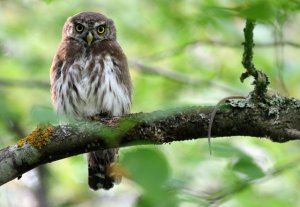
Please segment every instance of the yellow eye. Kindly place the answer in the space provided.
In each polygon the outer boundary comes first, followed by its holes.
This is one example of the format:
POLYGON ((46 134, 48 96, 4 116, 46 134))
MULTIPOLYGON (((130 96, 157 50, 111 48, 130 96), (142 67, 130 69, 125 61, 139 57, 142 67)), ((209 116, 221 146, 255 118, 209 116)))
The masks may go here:
POLYGON ((103 34, 105 31, 105 27, 104 26, 101 26, 97 27, 97 33, 99 34, 103 34))
POLYGON ((76 31, 80 33, 84 30, 84 26, 80 24, 76 24, 75 29, 76 31))

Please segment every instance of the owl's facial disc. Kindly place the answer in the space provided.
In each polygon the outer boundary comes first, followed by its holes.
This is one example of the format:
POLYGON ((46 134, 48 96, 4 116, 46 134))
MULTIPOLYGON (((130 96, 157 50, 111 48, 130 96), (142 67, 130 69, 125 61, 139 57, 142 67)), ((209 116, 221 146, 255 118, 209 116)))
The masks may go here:
POLYGON ((81 44, 85 47, 91 47, 96 44, 101 44, 101 41, 106 41, 104 40, 112 41, 116 40, 116 30, 114 24, 112 20, 99 13, 89 12, 83 12, 70 17, 64 26, 63 33, 63 39, 71 39, 81 44))
POLYGON ((88 32, 88 34, 86 38, 88 45, 89 46, 90 46, 93 40, 93 36, 91 32, 88 32))

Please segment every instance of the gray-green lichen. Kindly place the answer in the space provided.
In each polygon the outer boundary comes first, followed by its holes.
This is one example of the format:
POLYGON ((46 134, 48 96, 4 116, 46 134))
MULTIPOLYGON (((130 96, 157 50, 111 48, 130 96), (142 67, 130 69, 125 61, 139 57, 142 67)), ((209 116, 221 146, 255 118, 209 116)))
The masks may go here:
POLYGON ((269 116, 274 116, 278 117, 282 111, 288 112, 291 109, 299 109, 300 107, 300 103, 298 100, 285 97, 277 95, 278 94, 273 94, 272 96, 268 96, 266 99, 266 103, 260 106, 262 107, 267 111, 269 116))
POLYGON ((293 98, 289 98, 268 92, 270 93, 264 98, 264 101, 258 101, 251 96, 248 97, 250 98, 242 99, 230 99, 226 101, 228 105, 235 108, 239 108, 243 109, 248 108, 253 108, 251 109, 257 108, 257 107, 261 109, 265 112, 267 116, 275 118, 275 120, 279 120, 280 114, 284 112, 288 113, 291 110, 296 110, 300 109, 300 101, 293 98))
POLYGON ((254 108, 255 106, 254 104, 247 99, 230 99, 227 101, 230 106, 236 108, 254 108))

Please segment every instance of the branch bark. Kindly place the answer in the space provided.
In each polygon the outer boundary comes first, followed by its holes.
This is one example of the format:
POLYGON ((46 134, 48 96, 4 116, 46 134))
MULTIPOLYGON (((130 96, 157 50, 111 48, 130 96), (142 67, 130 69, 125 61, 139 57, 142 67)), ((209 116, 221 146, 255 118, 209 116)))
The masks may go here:
MULTIPOLYGON (((24 173, 38 166, 43 164, 75 155, 92 151, 118 147, 130 146, 142 144, 161 144, 176 141, 188 140, 207 137, 208 124, 213 107, 203 107, 199 106, 146 113, 131 114, 124 117, 116 117, 109 119, 104 119, 98 116, 96 121, 56 126, 51 125, 38 127, 29 135, 15 144, 0 150, 0 185, 20 176, 24 173)), ((249 100, 229 100, 221 105, 215 117, 212 132, 212 137, 241 136, 263 137, 275 142, 283 142, 300 139, 300 101, 292 98, 288 98, 275 95, 268 97, 264 103, 254 103, 249 100)))

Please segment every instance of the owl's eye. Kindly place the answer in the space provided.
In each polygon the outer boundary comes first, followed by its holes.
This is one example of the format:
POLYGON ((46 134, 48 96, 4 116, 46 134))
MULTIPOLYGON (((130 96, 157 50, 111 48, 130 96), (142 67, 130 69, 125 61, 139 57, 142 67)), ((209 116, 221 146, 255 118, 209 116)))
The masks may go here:
POLYGON ((97 33, 99 34, 103 34, 105 31, 105 27, 104 26, 101 26, 97 27, 97 33))
POLYGON ((84 26, 80 24, 76 24, 75 26, 75 30, 79 33, 80 33, 84 30, 84 26))

